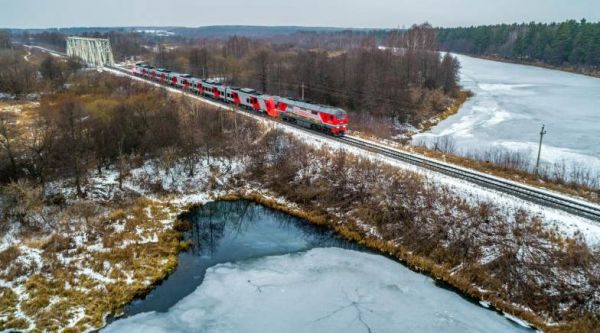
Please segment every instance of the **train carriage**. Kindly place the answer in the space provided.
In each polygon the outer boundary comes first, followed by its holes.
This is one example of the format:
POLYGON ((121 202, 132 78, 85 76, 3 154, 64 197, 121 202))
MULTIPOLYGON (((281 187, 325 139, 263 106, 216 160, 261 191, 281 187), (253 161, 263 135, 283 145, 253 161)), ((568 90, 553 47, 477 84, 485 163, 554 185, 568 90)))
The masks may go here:
POLYGON ((241 88, 236 91, 239 101, 239 105, 247 109, 266 113, 267 114, 272 117, 277 117, 278 115, 276 109, 275 102, 273 96, 260 93, 255 90, 248 88, 241 88))
POLYGON ((178 89, 179 88, 186 90, 190 90, 192 85, 193 78, 191 75, 187 74, 181 74, 177 75, 177 81, 175 85, 178 89))
POLYGON ((168 82, 168 78, 171 71, 168 70, 163 68, 159 68, 156 70, 157 74, 155 80, 155 81, 165 84, 168 82))
POLYGON ((277 109, 280 113, 280 116, 282 120, 294 123, 309 128, 329 133, 338 136, 344 135, 347 130, 348 122, 347 114, 343 109, 335 107, 309 103, 288 98, 280 98, 276 99, 277 105, 277 109))
POLYGON ((182 74, 174 72, 171 72, 167 74, 167 84, 174 87, 177 87, 177 83, 179 82, 179 76, 182 74))
POLYGON ((194 77, 190 81, 190 90, 197 95, 202 95, 203 93, 202 80, 194 77))
POLYGON ((224 88, 222 84, 218 82, 210 80, 203 80, 203 84, 204 96, 206 96, 214 99, 219 100, 223 99, 222 95, 224 92, 224 88))
POLYGON ((237 105, 247 109, 265 113, 271 117, 277 118, 312 129, 338 136, 344 135, 347 130, 348 122, 347 113, 342 109, 335 107, 309 103, 293 99, 269 95, 258 92, 254 89, 231 87, 214 80, 206 80, 195 78, 188 74, 177 73, 161 68, 157 69, 144 63, 134 65, 132 71, 134 75, 146 78, 181 89, 193 92, 199 95, 237 105))
POLYGON ((227 103, 234 104, 238 106, 242 105, 241 104, 241 100, 240 93, 241 88, 235 87, 230 87, 226 92, 226 99, 227 103))
POLYGON ((140 63, 141 64, 137 64, 133 67, 132 71, 134 75, 142 77, 149 77, 150 73, 150 72, 155 68, 151 66, 146 64, 140 63))

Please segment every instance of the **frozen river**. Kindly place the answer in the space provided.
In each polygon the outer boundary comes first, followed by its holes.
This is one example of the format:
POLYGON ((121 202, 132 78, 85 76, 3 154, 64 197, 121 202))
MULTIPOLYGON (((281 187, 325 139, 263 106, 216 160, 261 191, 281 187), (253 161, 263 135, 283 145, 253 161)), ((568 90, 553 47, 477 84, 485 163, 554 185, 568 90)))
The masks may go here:
POLYGON ((211 203, 191 213, 193 227, 186 237, 194 243, 190 252, 181 254, 177 270, 145 299, 133 303, 126 308, 125 317, 115 321, 106 328, 104 332, 222 332, 327 332, 360 333, 365 332, 480 333, 521 333, 532 332, 499 314, 469 301, 452 291, 440 287, 430 278, 414 272, 397 262, 383 256, 366 252, 355 244, 342 240, 330 231, 258 205, 242 201, 211 203))
POLYGON ((532 160, 536 157, 541 126, 545 123, 548 134, 544 138, 542 158, 545 163, 555 163, 565 160, 568 166, 574 163, 584 164, 589 168, 600 169, 600 79, 548 69, 478 59, 466 56, 457 55, 462 66, 461 73, 461 84, 476 95, 466 103, 457 114, 442 122, 429 133, 417 135, 414 140, 430 140, 438 136, 451 136, 460 150, 486 149, 492 146, 529 152, 532 160))

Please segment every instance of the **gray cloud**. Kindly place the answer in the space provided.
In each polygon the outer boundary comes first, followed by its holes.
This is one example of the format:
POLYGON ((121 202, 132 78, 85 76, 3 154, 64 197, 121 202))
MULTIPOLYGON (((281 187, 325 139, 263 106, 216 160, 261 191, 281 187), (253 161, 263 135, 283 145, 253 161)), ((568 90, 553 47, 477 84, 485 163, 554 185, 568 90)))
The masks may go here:
POLYGON ((219 1, 197 0, 0 0, 0 27, 60 27, 83 26, 195 26, 239 24, 244 25, 289 25, 355 27, 400 27, 427 21, 437 26, 451 26, 538 21, 549 22, 573 18, 578 19, 585 18, 589 21, 600 21, 600 1, 596 0, 413 0, 300 0, 293 1, 273 0, 237 0, 219 1))

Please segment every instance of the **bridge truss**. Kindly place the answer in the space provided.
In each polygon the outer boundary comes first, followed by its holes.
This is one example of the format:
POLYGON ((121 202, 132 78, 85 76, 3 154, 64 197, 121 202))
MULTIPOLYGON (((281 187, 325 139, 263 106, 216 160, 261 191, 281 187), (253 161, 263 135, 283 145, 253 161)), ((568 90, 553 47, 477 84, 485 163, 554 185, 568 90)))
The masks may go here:
POLYGON ((92 67, 96 67, 113 66, 115 62, 111 47, 110 41, 107 39, 90 38, 78 37, 67 37, 67 55, 81 58, 85 63, 92 67))

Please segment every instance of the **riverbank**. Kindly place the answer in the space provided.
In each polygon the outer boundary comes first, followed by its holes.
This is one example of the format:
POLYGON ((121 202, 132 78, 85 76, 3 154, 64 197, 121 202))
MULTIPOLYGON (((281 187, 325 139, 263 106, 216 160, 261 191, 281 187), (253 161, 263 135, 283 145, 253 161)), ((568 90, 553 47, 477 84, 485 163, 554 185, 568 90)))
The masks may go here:
POLYGON ((475 301, 479 301, 487 307, 526 320, 527 323, 516 321, 519 325, 531 325, 548 332, 550 327, 542 318, 529 311, 525 310, 521 307, 505 301, 501 298, 476 286, 467 278, 453 270, 438 264, 429 258, 417 255, 405 247, 390 240, 386 240, 381 236, 372 232, 365 232, 365 226, 352 219, 341 218, 333 214, 328 214, 319 209, 300 207, 296 204, 274 199, 260 192, 253 192, 242 191, 222 196, 217 200, 230 201, 247 200, 304 220, 315 225, 327 227, 344 238, 382 254, 394 258, 413 271, 427 275, 449 286, 455 291, 460 293, 475 301))
MULTIPOLYGON (((144 294, 173 270, 177 252, 187 246, 181 242, 176 216, 195 205, 220 198, 236 198, 242 195, 317 224, 328 226, 344 237, 401 259, 418 271, 426 272, 466 293, 491 302, 512 315, 518 315, 540 327, 579 327, 577 315, 595 303, 573 303, 596 288, 594 265, 598 265, 596 253, 579 238, 568 238, 549 228, 539 216, 517 207, 497 205, 501 198, 493 202, 475 198, 440 183, 424 174, 409 170, 383 158, 333 145, 325 146, 327 139, 309 134, 289 135, 275 123, 245 149, 225 150, 195 159, 162 157, 141 162, 121 179, 118 169, 104 170, 100 176, 91 170, 90 181, 84 188, 85 198, 77 198, 73 183, 63 182, 50 184, 63 198, 61 206, 48 203, 28 212, 56 221, 58 227, 52 231, 65 240, 35 247, 29 246, 32 240, 41 244, 46 235, 33 235, 28 242, 24 232, 10 231, 1 243, 22 251, 10 258, 11 251, 3 251, 0 257, 11 263, 29 258, 42 258, 28 270, 10 267, 17 279, 9 280, 9 276, 0 273, 0 284, 10 290, 6 299, 18 297, 9 307, 8 316, 20 316, 27 331, 62 328, 74 331, 91 331, 103 326, 107 314, 118 314, 124 303, 144 294), (55 313, 65 314, 58 321, 49 320, 55 313), (56 292, 51 281, 60 281, 56 292), (83 297, 71 297, 75 292, 83 293, 83 297), (25 303, 28 308, 24 318, 22 308, 25 303), (515 253, 535 253, 518 257, 515 253), (37 283, 41 275, 44 283, 37 283)), ((11 322, 11 326, 2 321, 3 328, 10 329, 19 323, 11 322)))
POLYGON ((596 70, 596 71, 584 68, 568 66, 556 66, 538 61, 532 61, 521 59, 517 59, 505 57, 497 55, 482 55, 468 54, 456 53, 463 55, 475 58, 513 64, 524 65, 543 68, 548 69, 561 71, 574 74, 578 74, 596 78, 600 78, 600 70, 596 70))
MULTIPOLYGON (((543 226, 544 221, 538 216, 528 214, 524 209, 513 214, 491 202, 468 203, 457 198, 446 188, 423 186, 423 179, 388 166, 346 155, 332 158, 326 152, 303 152, 314 163, 321 166, 316 174, 307 170, 312 168, 299 161, 290 161, 262 170, 269 178, 260 177, 260 187, 269 192, 252 193, 239 193, 228 199, 248 199, 330 228, 347 238, 396 257, 419 271, 427 272, 437 279, 444 281, 466 294, 492 304, 510 315, 516 315, 549 332, 594 332, 588 327, 594 327, 600 321, 590 313, 584 316, 575 308, 565 311, 563 296, 572 293, 583 295, 592 291, 586 287, 567 290, 551 281, 561 280, 575 273, 582 262, 569 264, 561 259, 570 252, 586 260, 597 261, 596 253, 577 239, 567 238, 543 226), (516 257, 509 253, 538 253, 533 256, 516 257), (346 173, 337 172, 336 166, 345 165, 346 173), (544 281, 553 285, 551 293, 544 281), (291 179, 283 175, 297 175, 291 179), (512 275, 515 270, 519 271, 519 275, 512 275), (269 198, 277 198, 273 203, 269 198)), ((590 267, 590 278, 599 272, 590 267)))
MULTIPOLYGON (((371 119, 360 119, 360 121, 372 123, 370 126, 363 126, 356 130, 350 129, 348 133, 354 136, 360 137, 369 140, 382 141, 395 146, 399 143, 405 143, 411 140, 412 136, 420 133, 427 132, 444 120, 457 113, 465 102, 474 95, 472 92, 463 88, 458 93, 457 97, 452 100, 446 110, 432 117, 421 122, 415 126, 408 124, 403 125, 402 129, 395 128, 391 129, 389 118, 371 119)), ((355 116, 351 119, 359 118, 355 116)))
POLYGON ((75 332, 86 332, 103 326, 109 314, 118 315, 124 306, 137 297, 143 296, 176 268, 176 256, 180 247, 180 235, 173 227, 175 208, 167 204, 142 198, 131 198, 116 207, 97 206, 97 202, 79 202, 72 207, 69 217, 75 220, 80 218, 87 221, 85 227, 75 224, 63 225, 47 236, 41 236, 34 233, 23 235, 9 234, 2 239, 0 257, 4 270, 0 275, 0 293, 2 301, 0 309, 0 330, 18 329, 23 331, 38 330, 57 331, 63 329, 75 332), (86 215, 94 211, 98 216, 86 215))
POLYGON ((569 323, 552 323, 523 306, 509 301, 501 294, 492 290, 484 289, 474 284, 473 277, 469 275, 474 273, 482 277, 486 275, 485 271, 461 273, 462 267, 451 267, 447 265, 441 265, 434 259, 416 254, 410 249, 400 244, 382 236, 366 225, 345 215, 331 214, 325 211, 320 207, 282 201, 262 192, 246 191, 240 191, 223 196, 218 199, 228 201, 247 200, 277 210, 319 226, 324 226, 331 229, 346 239, 388 256, 393 257, 412 270, 429 276, 449 286, 458 292, 474 300, 478 301, 485 306, 501 312, 520 325, 530 325, 545 332, 597 332, 598 318, 588 317, 569 323), (526 321, 525 323, 513 318, 520 318, 526 321))
POLYGON ((474 96, 472 91, 463 89, 459 91, 458 95, 452 104, 447 110, 440 114, 432 118, 422 122, 417 126, 419 132, 415 133, 411 133, 409 140, 414 134, 426 132, 430 130, 441 122, 458 112, 463 104, 468 101, 468 99, 474 96))

